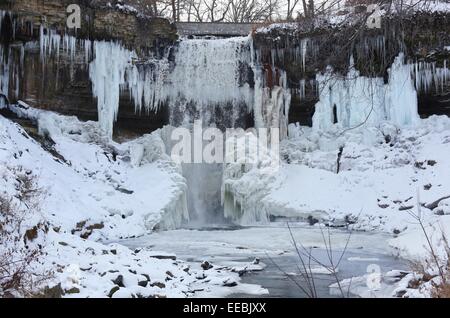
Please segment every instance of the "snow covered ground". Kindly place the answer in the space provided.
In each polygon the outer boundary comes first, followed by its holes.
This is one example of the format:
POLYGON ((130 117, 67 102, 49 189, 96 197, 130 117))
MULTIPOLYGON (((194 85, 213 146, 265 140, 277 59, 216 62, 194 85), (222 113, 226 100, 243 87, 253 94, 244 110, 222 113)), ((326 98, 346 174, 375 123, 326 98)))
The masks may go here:
MULTIPOLYGON (((262 195, 255 204, 259 205, 261 213, 260 220, 267 221, 269 216, 298 217, 306 220, 309 216, 338 225, 345 222, 350 223, 352 228, 362 230, 378 230, 398 234, 408 229, 415 229, 414 219, 409 213, 417 214, 418 201, 420 203, 422 216, 430 220, 443 220, 442 215, 450 214, 449 207, 449 199, 438 200, 450 195, 450 119, 445 116, 433 116, 427 119, 423 119, 415 126, 401 128, 389 123, 384 123, 377 127, 364 127, 342 133, 342 129, 338 125, 330 131, 325 132, 306 127, 291 125, 290 129, 291 137, 283 143, 281 149, 283 161, 279 170, 271 174, 255 169, 246 174, 242 178, 227 180, 232 186, 233 191, 241 191, 255 192, 260 182, 266 182, 262 195), (250 179, 256 180, 252 185, 250 179)), ((239 197, 247 197, 238 192, 239 197)))
MULTIPOLYGON (((415 125, 400 126, 385 122, 375 125, 367 125, 349 130, 338 124, 322 130, 294 125, 290 125, 290 138, 281 145, 282 163, 277 171, 268 171, 254 168, 240 176, 225 180, 229 194, 235 198, 235 206, 229 207, 228 213, 243 224, 266 223, 274 217, 308 221, 318 226, 325 224, 357 230, 389 233, 392 237, 389 241, 393 254, 412 260, 423 260, 430 257, 429 249, 426 238, 417 218, 421 218, 437 254, 445 261, 446 253, 441 234, 450 235, 450 197, 450 119, 446 116, 433 116, 426 119, 419 119, 415 125)), ((407 296, 429 296, 429 290, 408 291, 407 296)), ((366 287, 359 290, 355 283, 354 293, 368 296, 366 287)), ((407 283, 413 276, 404 278, 407 283)), ((374 242, 366 242, 369 247, 374 242)), ((392 288, 394 295, 397 290, 392 288)))
MULTIPOLYGON (((54 270, 53 284, 60 283, 67 297, 185 297, 224 296, 228 294, 264 294, 268 291, 258 286, 240 283, 237 268, 248 267, 248 255, 260 257, 269 251, 275 255, 292 254, 292 245, 285 227, 258 227, 240 230, 238 236, 230 231, 211 231, 201 236, 190 230, 164 231, 133 240, 156 229, 175 229, 188 219, 185 198, 185 181, 179 170, 166 155, 160 131, 120 145, 108 140, 94 122, 80 122, 75 118, 16 106, 12 109, 21 116, 26 116, 38 122, 40 138, 4 117, 0 117, 1 135, 0 158, 3 190, 14 194, 15 171, 21 170, 37 176, 38 183, 46 192, 42 205, 42 218, 51 225, 45 241, 46 258, 43 266, 54 270), (206 271, 198 265, 201 258, 213 261, 216 266, 206 271), (241 260, 222 256, 243 254, 241 260), (189 251, 177 238, 190 242, 189 251), (174 254, 189 261, 175 260, 174 254), (188 258, 197 255, 196 262, 188 258)), ((325 131, 290 125, 290 139, 284 141, 281 148, 283 161, 278 171, 254 169, 229 182, 234 190, 249 191, 247 204, 262 214, 253 224, 266 223, 270 216, 319 223, 295 233, 295 238, 305 246, 321 247, 320 223, 385 234, 375 239, 368 233, 351 240, 348 248, 356 250, 362 247, 372 253, 392 253, 407 259, 422 259, 428 256, 425 237, 413 214, 419 213, 417 207, 420 202, 420 214, 438 251, 442 252, 440 229, 448 233, 450 218, 449 179, 450 161, 450 120, 447 116, 434 116, 419 120, 416 126, 399 127, 387 122, 375 127, 363 127, 343 132, 339 124, 325 131)), ((429 296, 429 288, 420 291, 407 288, 409 281, 415 278, 414 274, 388 273, 396 284, 389 282, 383 292, 369 293, 366 285, 367 275, 353 281, 352 292, 364 296, 390 296, 407 291, 408 296, 429 296)), ((341 249, 346 245, 347 232, 338 232, 333 237, 334 248, 341 249)), ((27 223, 31 226, 39 221, 35 218, 27 223)))
POLYGON ((31 244, 40 244, 44 246, 44 255, 39 263, 33 264, 35 273, 51 271, 50 286, 57 286, 55 290, 65 293, 65 297, 194 297, 200 293, 205 296, 223 296, 236 291, 248 293, 265 293, 259 286, 240 284, 236 286, 239 279, 238 274, 228 269, 212 269, 207 272, 200 267, 191 269, 189 264, 175 258, 174 254, 144 250, 131 250, 119 244, 104 243, 107 241, 139 236, 156 229, 167 229, 179 227, 182 221, 188 218, 186 207, 185 182, 178 169, 165 155, 164 144, 158 131, 135 140, 121 144, 108 141, 95 122, 80 122, 74 117, 68 117, 45 111, 39 111, 21 106, 13 106, 13 110, 20 116, 30 118, 38 124, 39 135, 32 127, 27 132, 17 124, 0 115, 0 187, 5 195, 15 198, 18 171, 35 177, 41 192, 39 213, 27 219, 23 226, 23 232, 41 222, 48 225, 47 233, 39 232, 31 244))

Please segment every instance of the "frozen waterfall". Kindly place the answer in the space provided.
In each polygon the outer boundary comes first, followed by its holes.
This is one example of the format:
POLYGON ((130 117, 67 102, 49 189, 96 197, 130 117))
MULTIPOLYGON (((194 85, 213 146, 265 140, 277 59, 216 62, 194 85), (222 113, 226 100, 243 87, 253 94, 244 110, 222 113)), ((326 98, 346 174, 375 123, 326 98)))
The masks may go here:
MULTIPOLYGON (((215 124, 223 128, 243 125, 239 120, 245 115, 253 111, 257 127, 280 127, 285 137, 287 130, 287 117, 290 101, 290 92, 286 83, 286 76, 282 74, 274 87, 267 87, 257 53, 253 48, 251 36, 226 39, 207 39, 181 40, 175 49, 173 62, 169 62, 167 56, 160 59, 152 58, 144 62, 137 63, 137 56, 135 52, 125 49, 119 44, 111 42, 97 42, 93 43, 95 56, 90 66, 90 75, 95 95, 98 99, 99 119, 102 127, 110 137, 119 107, 119 90, 129 90, 137 112, 153 110, 165 104, 169 109, 171 124, 179 126, 200 118, 207 124, 215 124), (112 64, 111 58, 118 62, 112 64)), ((52 47, 53 40, 46 40, 44 45, 52 47)))
MULTIPOLYGON (((272 50, 272 65, 263 63, 260 50, 254 47, 252 36, 223 39, 182 39, 162 56, 140 59, 137 53, 124 47, 120 43, 99 41, 79 43, 72 38, 41 29, 41 56, 54 55, 61 51, 73 58, 77 49, 83 49, 85 61, 90 61, 89 70, 93 93, 97 100, 100 128, 111 138, 119 110, 120 96, 127 93, 134 104, 136 113, 151 111, 165 106, 168 110, 170 126, 192 128, 194 121, 201 122, 202 127, 233 128, 246 128, 248 116, 252 115, 255 128, 279 128, 281 140, 288 136, 289 113, 291 93, 286 72, 276 67, 276 60, 282 60, 285 52, 281 50, 272 50)), ((414 125, 418 119, 418 102, 417 93, 442 89, 450 79, 450 74, 446 62, 442 68, 430 63, 407 61, 401 53, 390 67, 387 79, 362 77, 351 61, 348 73, 344 76, 337 75, 331 67, 325 72, 317 74, 315 80, 301 78, 299 88, 294 88, 301 99, 306 96, 306 86, 318 89, 319 101, 316 105, 313 120, 313 129, 328 130, 338 127, 345 129, 363 126, 376 126, 385 121, 389 121, 399 126, 414 125)), ((251 172, 260 182, 255 182, 248 171, 244 173, 240 164, 228 167, 218 164, 183 164, 182 169, 187 183, 186 195, 191 218, 203 224, 220 219, 213 216, 225 216, 235 222, 249 224, 268 220, 269 210, 263 205, 264 189, 277 172, 270 167, 261 175, 257 169, 251 172), (246 188, 252 189, 250 193, 244 192, 246 188)), ((295 52, 297 61, 300 66, 299 72, 304 73, 310 56, 318 48, 311 39, 303 39, 295 52)), ((381 38, 375 43, 378 50, 385 50, 381 38)))

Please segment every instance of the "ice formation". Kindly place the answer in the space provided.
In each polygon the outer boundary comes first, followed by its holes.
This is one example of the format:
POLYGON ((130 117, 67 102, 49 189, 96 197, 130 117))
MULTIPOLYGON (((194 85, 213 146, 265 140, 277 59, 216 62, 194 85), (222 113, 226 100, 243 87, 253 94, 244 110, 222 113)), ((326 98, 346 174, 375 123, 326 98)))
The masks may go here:
POLYGON ((437 67, 435 62, 431 63, 423 62, 418 62, 414 63, 414 66, 412 71, 415 78, 415 86, 418 92, 428 92, 433 89, 437 92, 442 92, 446 84, 450 82, 450 71, 447 64, 447 60, 445 60, 442 67, 437 67))
POLYGON ((113 42, 100 41, 94 43, 95 58, 90 66, 90 76, 92 83, 93 94, 97 98, 98 116, 101 129, 111 137, 113 132, 113 125, 117 118, 119 106, 120 95, 126 83, 126 73, 128 68, 132 66, 131 61, 135 57, 134 53, 113 42))
POLYGON ((287 136, 288 118, 291 97, 290 89, 287 86, 287 80, 286 73, 282 71, 278 84, 271 88, 266 86, 263 80, 263 76, 259 70, 256 70, 255 75, 255 87, 253 107, 255 128, 280 128, 280 136, 283 140, 287 136))
MULTIPOLYGON (((417 110, 416 72, 417 64, 404 62, 404 55, 400 53, 389 69, 387 83, 381 78, 370 78, 362 76, 353 66, 353 61, 346 77, 339 76, 330 68, 323 74, 317 74, 316 78, 320 100, 316 105, 312 128, 306 127, 290 126, 289 140, 285 140, 283 150, 298 169, 314 169, 314 174, 318 170, 329 170, 325 173, 335 175, 337 151, 340 145, 344 145, 347 158, 354 158, 355 163, 349 159, 341 164, 341 170, 380 169, 394 168, 413 161, 408 152, 402 152, 393 158, 389 158, 384 153, 380 154, 379 162, 369 164, 373 159, 366 149, 352 153, 352 145, 359 145, 362 149, 383 143, 384 133, 395 139, 399 127, 413 131, 420 122, 417 110), (354 130, 348 128, 364 126, 364 129, 354 130), (343 135, 334 134, 340 129, 343 135)), ((289 173, 274 174, 269 170, 238 165, 227 165, 224 170, 223 196, 224 214, 238 224, 253 224, 268 221, 269 215, 298 216, 304 209, 307 213, 320 212, 301 208, 296 211, 291 206, 275 205, 268 199, 276 190, 283 178, 290 178, 289 173)), ((290 197, 295 199, 297 190, 294 185, 290 197)), ((304 86, 308 84, 303 80, 300 90, 304 92, 304 86)), ((286 171, 287 167, 281 166, 281 172, 286 171)), ((430 76, 432 84, 436 77, 430 76)), ((443 77, 437 77, 441 84, 443 77)), ((255 124, 258 118, 255 112, 255 124)), ((266 106, 265 110, 271 109, 266 106)))
MULTIPOLYGON (((24 43, 14 44, 15 48, 13 52, 11 45, 4 45, 3 42, 0 46, 0 93, 4 94, 6 97, 11 98, 10 93, 13 93, 13 97, 17 98, 19 94, 20 80, 20 76, 23 69, 24 55, 24 43), (18 63, 14 63, 15 58, 17 58, 18 63), (17 55, 14 53, 18 52, 17 55)), ((9 16, 9 12, 0 10, 0 33, 3 23, 3 21, 8 14, 9 16)), ((0 102, 3 107, 4 101, 3 98, 0 102)), ((13 33, 13 38, 15 35, 13 33)))
POLYGON ((389 121, 402 126, 414 124, 418 120, 417 105, 417 95, 411 75, 411 65, 404 64, 404 57, 401 53, 395 60, 390 69, 388 83, 384 84, 383 78, 368 78, 360 75, 358 71, 351 67, 346 77, 342 78, 334 73, 330 69, 324 74, 318 74, 316 78, 319 88, 319 101, 315 107, 316 111, 313 117, 313 128, 320 130, 329 130, 334 124, 338 124, 343 128, 351 128, 363 125, 374 126, 384 121, 389 121))
POLYGON ((175 66, 170 78, 172 92, 171 97, 176 99, 181 98, 196 102, 201 105, 205 105, 231 102, 236 103, 243 101, 249 104, 251 100, 251 93, 249 89, 249 84, 240 82, 240 68, 242 64, 249 63, 251 58, 250 43, 248 37, 237 37, 239 38, 207 40, 202 39, 186 40, 181 41, 175 56, 175 66))
POLYGON ((63 35, 59 34, 56 30, 40 25, 40 35, 39 40, 41 58, 44 63, 45 59, 49 56, 55 55, 59 57, 61 51, 69 56, 70 60, 74 60, 77 53, 79 47, 82 49, 85 56, 85 63, 89 62, 92 56, 92 41, 87 39, 78 39, 73 36, 65 34, 63 35))
MULTIPOLYGON (((248 153, 256 159, 254 163, 247 163, 242 157, 236 163, 228 163, 224 165, 221 200, 224 208, 224 216, 236 223, 244 225, 248 225, 268 222, 272 210, 262 200, 270 191, 271 186, 276 179, 279 172, 280 165, 279 158, 279 151, 274 147, 267 147, 261 144, 261 139, 251 132, 249 132, 239 137, 244 139, 248 145, 248 153)), ((271 140, 271 146, 274 141, 272 135, 271 140)))
MULTIPOLYGON (((267 83, 265 71, 261 62, 261 52, 253 48, 253 43, 251 43, 252 53, 251 65, 254 75, 254 98, 252 103, 255 126, 255 128, 280 128, 280 138, 284 139, 287 135, 288 119, 289 110, 291 99, 291 91, 287 84, 287 75, 285 71, 279 70, 275 67, 275 57, 285 53, 282 51, 273 50, 272 53, 271 77, 279 76, 278 82, 272 83, 267 83)), ((306 41, 303 50, 306 55, 306 41)))
POLYGON ((10 71, 10 64, 9 60, 11 59, 11 55, 9 49, 6 53, 5 50, 6 50, 3 45, 0 45, 0 92, 8 96, 9 89, 10 71))
MULTIPOLYGON (((171 69, 166 59, 149 61, 144 65, 135 66, 131 62, 137 55, 115 43, 94 43, 95 51, 95 58, 91 64, 90 75, 98 97, 99 113, 108 112, 108 116, 102 116, 103 128, 111 131, 119 105, 118 95, 107 101, 101 97, 113 94, 117 87, 128 88, 136 107, 136 111, 146 111, 155 109, 166 101, 171 109, 190 104, 195 105, 195 110, 203 114, 212 115, 212 107, 219 105, 232 104, 234 115, 239 116, 239 109, 242 104, 250 106, 253 96, 249 85, 240 80, 241 65, 250 61, 250 51, 248 38, 235 38, 231 39, 207 40, 184 40, 180 42, 176 52, 174 65, 171 69), (110 65, 111 56, 117 56, 119 60, 112 70, 107 70, 110 65), (106 72, 114 72, 121 76, 115 77, 105 76, 106 72), (109 85, 103 85, 105 91, 100 92, 105 78, 109 81, 109 85)), ((181 107, 178 112, 185 112, 181 107)))
POLYGON ((234 127, 244 114, 254 110, 256 127, 282 127, 282 136, 286 136, 290 94, 286 81, 286 75, 282 72, 278 83, 273 87, 267 87, 257 52, 253 52, 253 45, 250 37, 237 37, 239 38, 209 40, 205 39, 181 40, 175 52, 175 60, 172 67, 166 58, 149 60, 143 64, 135 65, 131 62, 137 58, 136 53, 123 48, 119 43, 94 42, 94 59, 90 66, 90 75, 98 102, 99 118, 102 128, 111 136, 119 105, 118 88, 127 89, 130 93, 137 112, 153 110, 166 102, 170 110, 171 124, 178 125, 192 123, 194 119, 201 117, 206 124, 214 124, 234 127), (218 123, 215 117, 214 107, 227 107, 226 122, 218 123), (253 88, 245 80, 245 76, 251 76, 245 69, 246 64, 253 72, 255 84, 253 88), (110 67, 111 56, 117 57, 115 65, 110 67), (189 112, 194 118, 189 117, 189 112))
MULTIPOLYGON (((0 92, 4 93, 7 97, 9 89, 9 67, 10 69, 9 60, 9 51, 7 52, 3 51, 5 50, 4 46, 0 43, 0 92), (7 60, 5 62, 5 56, 7 60)), ((2 22, 6 14, 6 12, 4 11, 0 11, 0 32, 1 30, 2 22)))

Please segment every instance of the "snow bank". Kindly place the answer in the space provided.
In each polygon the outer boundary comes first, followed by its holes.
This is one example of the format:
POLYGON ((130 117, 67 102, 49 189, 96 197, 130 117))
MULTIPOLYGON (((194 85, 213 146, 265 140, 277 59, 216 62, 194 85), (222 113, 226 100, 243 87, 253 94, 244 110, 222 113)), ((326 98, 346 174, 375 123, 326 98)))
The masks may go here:
MULTIPOLYGON (((409 231, 393 239, 389 242, 390 246, 394 248, 400 256, 409 259, 413 259, 419 261, 425 261, 426 259, 430 259, 431 253, 428 241, 418 222, 412 222, 417 229, 414 231, 409 231)), ((447 256, 445 244, 443 240, 443 234, 448 238, 450 234, 450 216, 446 215, 438 218, 430 219, 424 218, 423 220, 426 231, 437 257, 445 263, 447 256)))
POLYGON ((3 123, 7 128, 4 134, 10 134, 5 147, 8 151, 4 152, 5 163, 13 151, 30 150, 10 164, 23 166, 41 175, 42 187, 46 188, 52 195, 46 202, 46 209, 53 212, 49 216, 56 223, 68 229, 76 228, 76 223, 86 219, 93 224, 100 223, 106 217, 112 223, 98 232, 104 237, 113 238, 141 235, 156 227, 161 228, 177 228, 187 216, 184 194, 185 190, 185 183, 178 169, 163 152, 161 138, 158 131, 129 143, 117 144, 109 141, 108 137, 102 133, 96 122, 80 122, 74 117, 61 116, 51 112, 12 107, 20 115, 33 117, 38 124, 38 130, 42 136, 47 137, 47 141, 43 141, 46 151, 37 143, 23 135, 19 128, 2 118, 3 123), (138 160, 133 150, 140 144, 145 151, 138 160), (64 214, 57 213, 64 206, 64 214), (72 187, 71 191, 67 191, 67 186, 72 187), (10 140, 16 140, 13 145, 10 140))
POLYGON ((39 124, 40 137, 32 128, 28 134, 19 126, 0 116, 0 143, 1 183, 3 191, 14 194, 17 176, 13 172, 19 169, 37 176, 37 184, 48 195, 41 202, 41 211, 26 223, 31 225, 42 220, 48 224, 48 234, 39 233, 34 241, 44 246, 44 255, 34 269, 35 273, 51 270, 54 274, 49 283, 54 292, 61 292, 67 297, 187 297, 224 296, 234 292, 262 294, 268 292, 257 286, 245 284, 229 287, 231 281, 239 282, 238 274, 229 269, 218 268, 205 271, 200 268, 190 268, 190 264, 162 256, 168 254, 146 249, 131 250, 121 245, 103 242, 142 235, 153 229, 166 229, 178 227, 187 217, 185 190, 185 180, 181 176, 178 168, 167 158, 159 131, 124 144, 115 144, 99 130, 96 122, 80 122, 74 117, 65 117, 51 112, 22 107, 13 106, 12 110, 24 117, 29 117, 39 124))
MULTIPOLYGON (((290 126, 290 138, 282 142, 281 155, 284 162, 276 174, 265 177, 257 172, 235 169, 236 175, 226 175, 233 186, 227 188, 231 198, 239 198, 239 207, 258 213, 252 220, 268 220, 268 215, 306 219, 310 216, 323 221, 341 225, 351 221, 353 228, 364 230, 379 230, 396 233, 407 230, 413 221, 408 211, 413 211, 417 203, 417 193, 419 189, 421 203, 429 204, 449 194, 450 184, 447 177, 450 165, 448 158, 450 154, 450 119, 445 116, 433 116, 427 119, 419 120, 415 127, 400 127, 388 122, 369 128, 362 127, 343 133, 337 128, 322 132, 308 127, 290 126), (240 194, 243 189, 252 194, 246 198, 240 194)), ((443 200, 434 210, 423 208, 423 215, 433 218, 447 210, 447 201, 443 200)), ((244 222, 244 219, 237 218, 237 222, 244 222)))

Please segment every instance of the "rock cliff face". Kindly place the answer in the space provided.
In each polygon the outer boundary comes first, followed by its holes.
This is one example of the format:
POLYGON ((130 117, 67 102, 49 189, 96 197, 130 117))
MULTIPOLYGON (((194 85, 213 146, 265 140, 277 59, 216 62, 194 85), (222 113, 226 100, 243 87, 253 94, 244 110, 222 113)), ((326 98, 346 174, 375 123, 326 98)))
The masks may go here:
MULTIPOLYGON (((1 91, 13 101, 21 100, 35 107, 57 111, 64 114, 72 114, 84 119, 97 120, 97 104, 92 94, 86 50, 92 50, 92 47, 80 48, 84 40, 105 40, 118 41, 123 45, 134 50, 143 58, 150 54, 158 57, 177 40, 176 27, 164 18, 150 18, 134 12, 114 7, 107 6, 105 1, 65 0, 21 0, 9 1, 1 0, 0 5, 2 12, 1 26, 2 62, 4 66, 2 73, 3 77, 1 91), (39 44, 41 33, 47 35, 50 31, 61 36, 68 35, 78 39, 74 56, 67 50, 52 56, 43 59, 39 44), (69 30, 66 26, 67 16, 66 9, 68 5, 74 3, 79 4, 81 11, 81 29, 69 30)), ((147 114, 136 114, 127 92, 123 92, 117 126, 118 130, 132 127, 134 131, 139 133, 152 131, 167 122, 167 116, 164 111, 154 112, 147 114)))
POLYGON ((119 40, 128 47, 132 47, 138 51, 167 45, 177 39, 177 34, 175 26, 165 19, 156 17, 150 18, 136 12, 107 5, 110 1, 70 0, 48 0, 44 1, 38 0, 0 0, 0 9, 11 12, 15 16, 22 27, 22 32, 16 34, 18 39, 26 39, 30 34, 30 29, 23 31, 23 25, 32 23, 34 27, 34 31, 39 30, 39 26, 42 24, 60 32, 68 32, 80 38, 87 38, 99 40, 103 39, 108 40, 119 40), (70 4, 76 4, 80 7, 81 13, 81 29, 74 31, 67 30, 66 23, 69 14, 65 11, 70 4))

